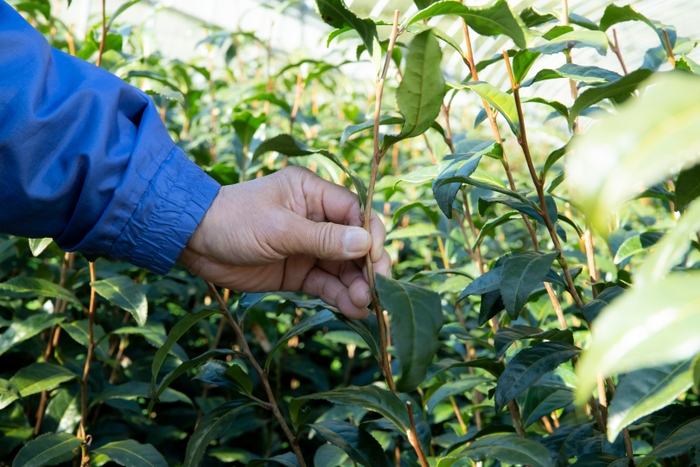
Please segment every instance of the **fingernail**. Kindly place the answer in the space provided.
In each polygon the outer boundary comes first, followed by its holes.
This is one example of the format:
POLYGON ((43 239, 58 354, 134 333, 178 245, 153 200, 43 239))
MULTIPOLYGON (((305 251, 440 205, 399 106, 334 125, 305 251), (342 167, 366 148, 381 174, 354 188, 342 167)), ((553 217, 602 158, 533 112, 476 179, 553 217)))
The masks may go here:
POLYGON ((347 232, 344 238, 344 244, 345 252, 349 254, 360 254, 366 252, 369 246, 370 240, 369 234, 364 230, 360 228, 350 228, 347 232))

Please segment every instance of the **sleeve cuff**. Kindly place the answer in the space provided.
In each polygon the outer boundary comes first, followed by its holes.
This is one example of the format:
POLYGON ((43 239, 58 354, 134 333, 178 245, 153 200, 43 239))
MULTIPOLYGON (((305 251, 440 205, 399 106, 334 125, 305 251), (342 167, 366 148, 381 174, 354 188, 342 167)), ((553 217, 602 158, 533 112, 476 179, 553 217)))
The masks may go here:
POLYGON ((164 275, 170 270, 199 224, 218 193, 220 185, 189 159, 179 147, 175 146, 154 176, 134 212, 108 254, 113 258, 125 260, 137 266, 145 268, 157 274, 164 275))

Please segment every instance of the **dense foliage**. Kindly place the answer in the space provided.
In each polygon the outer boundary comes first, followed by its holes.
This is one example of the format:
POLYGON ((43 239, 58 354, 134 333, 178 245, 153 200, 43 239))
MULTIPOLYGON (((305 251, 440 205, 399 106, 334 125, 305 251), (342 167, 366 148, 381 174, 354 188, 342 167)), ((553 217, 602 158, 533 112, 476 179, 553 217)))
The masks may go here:
POLYGON ((270 465, 459 466, 688 466, 700 463, 700 408, 697 402, 700 314, 698 276, 700 172, 693 165, 700 126, 700 66, 685 56, 696 43, 629 7, 607 6, 599 23, 565 11, 512 10, 504 0, 478 10, 454 1, 417 1, 418 13, 388 22, 358 17, 339 0, 316 0, 320 17, 334 29, 328 40, 335 59, 278 56, 254 31, 214 31, 201 45, 206 54, 188 64, 144 52, 141 26, 123 24, 121 14, 139 1, 128 2, 81 38, 52 15, 49 0, 33 0, 14 4, 57 48, 100 65, 151 94, 173 138, 218 181, 226 185, 269 174, 287 165, 303 165, 358 192, 359 203, 384 215, 395 279, 376 277, 373 311, 364 321, 349 320, 318 300, 288 293, 250 294, 217 290, 178 267, 163 278, 123 263, 61 251, 50 239, 0 238, 0 465, 26 466, 119 464, 129 466, 270 465), (644 22, 659 39, 638 70, 628 70, 618 45, 615 24, 630 21, 644 22), (475 64, 470 44, 479 36, 505 36, 511 48, 475 64), (573 60, 581 47, 618 55, 617 72, 573 60), (454 50, 470 66, 467 77, 441 71, 442 50, 454 50), (452 37, 427 21, 444 14, 464 21, 464 30, 452 37), (551 100, 547 80, 568 80, 572 86, 569 103, 551 100), (501 67, 510 78, 502 89, 476 77, 488 67, 501 67), (536 61, 549 54, 562 59, 557 69, 541 69, 536 61))

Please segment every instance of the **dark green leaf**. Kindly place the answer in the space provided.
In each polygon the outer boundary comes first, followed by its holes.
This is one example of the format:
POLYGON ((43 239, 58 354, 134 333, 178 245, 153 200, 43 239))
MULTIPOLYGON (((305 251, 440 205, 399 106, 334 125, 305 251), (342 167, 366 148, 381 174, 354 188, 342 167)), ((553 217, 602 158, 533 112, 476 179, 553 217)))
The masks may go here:
POLYGON ((14 467, 35 467, 50 466, 65 462, 75 457, 78 453, 75 449, 82 444, 82 440, 69 433, 50 433, 41 436, 27 443, 19 452, 15 458, 12 465, 14 467))
POLYGON ((236 400, 225 403, 203 416, 194 432, 188 441, 183 467, 198 467, 201 463, 206 450, 210 443, 224 434, 243 411, 252 405, 251 403, 245 403, 241 401, 236 400))
POLYGON ((334 404, 343 405, 356 405, 375 412, 385 417, 393 423, 404 433, 411 429, 410 420, 406 406, 399 398, 389 391, 381 389, 375 386, 367 386, 363 387, 349 386, 328 392, 318 393, 295 398, 290 404, 290 417, 296 427, 300 408, 310 400, 325 400, 334 404))
MULTIPOLYGON (((372 129, 374 125, 374 119, 370 119, 366 121, 358 124, 346 126, 343 132, 340 139, 339 145, 343 146, 348 140, 353 135, 368 129, 372 129)), ((398 117, 388 116, 381 116, 379 121, 380 125, 401 124, 403 123, 403 119, 398 117)))
POLYGON ((610 287, 599 294, 597 298, 585 304, 581 311, 589 322, 593 322, 602 310, 605 307, 613 300, 621 295, 625 290, 618 286, 610 287))
MULTIPOLYGON (((105 387, 91 402, 91 407, 101 402, 116 399, 132 400, 138 398, 146 398, 150 397, 150 388, 148 383, 137 381, 130 381, 123 384, 105 387)), ((190 405, 193 405, 192 401, 185 394, 167 387, 162 393, 161 402, 183 402, 190 405)))
POLYGON ((644 81, 653 73, 649 70, 645 69, 638 69, 613 82, 588 89, 582 93, 576 100, 571 108, 569 120, 571 126, 583 110, 605 99, 609 99, 618 104, 624 102, 639 86, 644 81))
POLYGON ((397 106, 404 118, 400 133, 396 136, 390 135, 385 136, 383 145, 386 148, 401 140, 421 135, 431 126, 440 113, 446 91, 445 83, 440 66, 442 55, 439 45, 432 30, 427 30, 415 36, 410 44, 404 74, 396 93, 397 106))
POLYGON ((431 396, 426 405, 426 411, 431 414, 435 407, 444 399, 450 396, 458 395, 471 390, 480 385, 491 385, 493 381, 489 378, 474 376, 465 376, 464 378, 451 381, 439 387, 431 396))
POLYGON ((675 46, 676 36, 675 28, 665 26, 658 22, 650 20, 645 16, 638 12, 629 5, 619 6, 610 3, 606 8, 600 22, 600 30, 605 31, 614 25, 622 22, 633 21, 639 21, 645 23, 656 32, 665 49, 665 39, 663 33, 664 28, 667 32, 672 46, 675 46))
POLYGON ((237 115, 232 124, 237 135, 244 147, 248 146, 252 140, 255 133, 258 129, 266 120, 265 114, 263 114, 256 116, 247 111, 238 115, 237 115))
POLYGON ((467 286, 460 294, 457 301, 459 302, 470 295, 484 294, 495 290, 499 290, 500 286, 502 267, 497 267, 490 270, 478 277, 467 286))
POLYGON ((401 217, 409 211, 417 208, 423 211, 433 224, 433 225, 437 226, 440 218, 439 213, 429 207, 421 202, 415 202, 402 206, 396 210, 392 216, 392 223, 397 224, 401 217))
POLYGON ((468 457, 473 460, 496 459, 502 462, 513 464, 529 465, 533 467, 552 467, 549 451, 543 445, 538 442, 524 438, 516 434, 489 434, 478 439, 465 448, 459 455, 459 457, 468 457))
POLYGON ((117 276, 91 283, 91 285, 99 295, 108 300, 115 305, 131 313, 139 326, 145 325, 148 311, 148 304, 146 296, 141 285, 137 284, 130 278, 126 276, 117 276))
POLYGON ((365 341, 375 358, 380 359, 381 355, 380 340, 376 316, 370 313, 367 318, 360 320, 349 319, 340 313, 335 313, 335 317, 353 330, 365 341))
POLYGON ((629 373, 621 378, 609 409, 608 426, 608 440, 614 440, 621 430, 640 418, 664 407, 672 402, 692 386, 693 382, 691 367, 691 359, 677 364, 639 370, 629 373))
POLYGON ((23 397, 24 397, 57 387, 61 383, 77 378, 76 374, 65 368, 54 364, 43 362, 38 362, 21 368, 9 381, 19 393, 23 397))
POLYGON ((487 36, 506 35, 510 37, 519 48, 526 48, 526 42, 524 33, 511 11, 505 0, 497 0, 493 6, 479 9, 467 7, 460 2, 447 1, 436 3, 427 8, 420 11, 407 21, 407 25, 437 16, 446 15, 456 15, 462 17, 471 28, 480 35, 487 36))
POLYGON ((696 165, 684 170, 679 174, 675 184, 675 188, 676 202, 679 208, 688 204, 699 196, 700 196, 700 165, 696 165))
POLYGON ((595 23, 589 19, 575 13, 569 13, 569 21, 571 24, 575 24, 583 27, 587 29, 598 30, 599 26, 595 23))
POLYGON ((557 18, 554 14, 550 13, 544 13, 540 12, 534 7, 527 7, 520 13, 520 17, 528 28, 531 28, 549 22, 557 20, 557 18))
POLYGON ((21 321, 13 321, 0 337, 0 356, 11 349, 14 345, 31 338, 44 330, 49 328, 64 321, 66 317, 52 315, 40 312, 21 321))
POLYGON ((523 350, 514 356, 499 379, 496 387, 495 398, 496 409, 498 413, 508 402, 533 385, 545 374, 556 369, 561 364, 568 361, 579 353, 580 349, 570 344, 562 342, 551 341, 537 344, 530 348, 523 350))
POLYGON ((391 336, 399 360, 401 371, 401 376, 397 383, 397 390, 404 392, 410 392, 423 382, 429 365, 432 361, 434 355, 439 347, 438 335, 443 323, 443 318, 439 294, 410 283, 397 281, 378 274, 376 281, 376 287, 382 306, 388 311, 391 318, 391 336))
POLYGON ((104 455, 117 464, 127 467, 168 467, 168 464, 163 456, 150 444, 141 444, 133 440, 125 440, 111 442, 95 450, 94 453, 104 455))
POLYGON ((546 105, 554 109, 555 111, 568 120, 569 115, 568 108, 563 104, 557 101, 552 101, 537 97, 531 98, 523 100, 524 103, 537 103, 546 105))
POLYGON ((520 84, 526 76, 528 72, 534 64, 540 53, 531 51, 527 49, 522 49, 517 52, 513 58, 512 67, 516 83, 520 84))
POLYGON ((354 170, 347 167, 333 154, 326 150, 315 149, 295 140, 292 136, 285 134, 281 134, 261 143, 256 149, 253 155, 253 160, 267 152, 274 151, 278 152, 289 157, 304 156, 314 154, 320 154, 332 161, 348 175, 356 189, 362 206, 366 203, 367 191, 363 181, 354 170))
POLYGON ((82 305, 74 295, 64 288, 56 284, 46 280, 37 278, 21 277, 15 277, 5 282, 0 284, 0 299, 9 299, 35 297, 48 297, 61 299, 81 307, 82 305))
POLYGON ((546 160, 543 168, 542 173, 543 178, 547 174, 554 164, 564 156, 568 151, 568 146, 566 145, 553 151, 549 154, 546 160))
POLYGON ((168 335, 167 339, 163 345, 157 351, 152 363, 152 376, 149 393, 149 397, 157 402, 159 400, 155 390, 155 386, 159 371, 165 359, 173 345, 183 336, 186 331, 199 321, 218 313, 218 309, 205 309, 195 314, 188 314, 173 327, 168 335))
POLYGON ((317 326, 333 319, 335 314, 328 310, 322 310, 312 315, 308 316, 302 320, 296 325, 284 334, 270 351, 265 364, 266 371, 268 370, 275 354, 289 339, 317 326))
POLYGON ((526 427, 538 421, 544 416, 546 416, 557 410, 571 405, 574 401, 574 395, 572 391, 563 389, 541 386, 532 386, 527 390, 521 411, 523 426, 526 427))
POLYGON ((475 248, 479 246, 485 238, 495 230, 495 228, 517 218, 521 218, 520 212, 515 211, 510 211, 494 219, 487 221, 481 228, 477 237, 475 241, 475 248))
POLYGON ((312 428, 324 439, 334 445, 342 449, 355 462, 366 467, 388 467, 389 465, 382 448, 375 438, 366 431, 350 423, 336 420, 328 420, 319 423, 308 425, 312 428))
POLYGON ((503 302, 510 316, 515 320, 527 301, 530 294, 542 281, 551 268, 552 263, 559 254, 555 252, 547 254, 533 251, 520 253, 507 258, 504 264, 500 285, 503 302))
POLYGON ((473 360, 463 361, 459 361, 451 359, 445 359, 430 365, 429 371, 426 380, 430 379, 438 373, 452 369, 463 368, 481 368, 497 378, 501 375, 505 368, 503 362, 497 359, 487 358, 479 358, 473 360))
POLYGON ((46 408, 45 416, 42 428, 47 431, 56 432, 65 432, 72 433, 81 420, 81 394, 79 384, 74 384, 67 387, 59 389, 51 398, 46 408))
POLYGON ((316 4, 318 9, 319 14, 324 22, 337 29, 341 29, 347 27, 354 29, 359 35, 371 56, 382 54, 378 43, 376 27, 373 21, 359 18, 353 12, 349 11, 342 0, 316 0, 316 4))
POLYGON ((247 465, 249 467, 260 467, 268 465, 271 462, 275 463, 280 464, 286 467, 299 467, 298 461, 294 453, 286 453, 281 455, 280 455, 269 458, 263 459, 255 459, 250 461, 247 465))
POLYGON ((581 455, 571 467, 629 467, 630 458, 621 458, 615 455, 603 452, 594 452, 581 455))
POLYGON ((495 291, 488 292, 482 295, 479 313, 478 325, 482 326, 499 312, 505 309, 500 290, 493 290, 495 291))
POLYGON ((19 395, 13 385, 8 381, 4 379, 0 379, 0 410, 4 409, 17 399, 19 399, 19 395))
MULTIPOLYGON (((89 325, 88 320, 80 320, 69 323, 61 323, 60 326, 64 330, 77 342, 87 348, 90 344, 89 325)), ((109 360, 109 345, 107 340, 103 340, 105 333, 101 325, 95 324, 93 327, 93 337, 95 342, 98 342, 94 349, 98 356, 104 360, 109 360)))
POLYGON ((662 442, 655 446, 654 450, 648 455, 651 456, 666 458, 682 454, 700 442, 700 418, 694 418, 679 426, 662 442))
POLYGON ((521 325, 513 325, 510 327, 505 327, 499 328, 494 337, 494 347, 496 351, 496 356, 500 358, 504 355, 506 351, 512 344, 518 340, 542 333, 543 331, 536 327, 521 325))

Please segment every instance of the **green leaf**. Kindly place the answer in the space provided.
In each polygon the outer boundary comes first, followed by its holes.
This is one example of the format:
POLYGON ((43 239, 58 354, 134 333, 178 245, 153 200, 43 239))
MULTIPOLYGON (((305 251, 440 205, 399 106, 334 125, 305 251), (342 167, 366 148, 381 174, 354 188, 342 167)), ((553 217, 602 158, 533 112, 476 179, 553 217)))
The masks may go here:
POLYGON ((65 316, 56 316, 40 312, 21 321, 13 321, 0 337, 0 356, 19 343, 28 340, 44 330, 62 322, 65 320, 65 316))
POLYGON ((650 248, 658 242, 663 235, 663 232, 645 232, 631 237, 624 241, 617 251, 614 258, 614 263, 617 264, 634 255, 650 248))
POLYGON ((438 373, 460 368, 480 368, 491 374, 497 378, 503 373, 505 366, 501 360, 489 358, 477 358, 477 359, 465 361, 461 361, 450 359, 445 359, 430 365, 429 371, 426 380, 430 379, 438 373))
MULTIPOLYGON (((212 358, 223 355, 234 355, 238 352, 228 349, 214 349, 204 353, 204 354, 182 363, 174 370, 163 377, 156 390, 156 396, 159 397, 168 386, 176 379, 180 376, 187 373, 191 369, 212 358)), ((155 403, 155 399, 151 399, 148 408, 148 412, 150 413, 155 403)))
POLYGON ((431 126, 440 113, 446 91, 445 83, 440 66, 442 55, 439 45, 432 30, 427 30, 415 36, 409 47, 404 74, 396 93, 397 106, 404 118, 400 133, 396 135, 387 135, 384 139, 383 147, 387 148, 399 141, 421 135, 431 126))
POLYGON ((17 399, 19 399, 19 395, 13 385, 8 381, 4 379, 0 379, 0 410, 4 409, 17 399))
POLYGON ((540 55, 540 53, 531 51, 527 49, 522 49, 517 52, 513 58, 512 65, 514 75, 516 83, 520 84, 526 76, 529 71, 534 64, 536 60, 540 55))
POLYGON ((426 409, 428 413, 432 413, 435 407, 443 400, 448 397, 464 393, 471 390, 480 385, 492 385, 493 381, 489 378, 474 376, 466 376, 463 378, 448 382, 437 389, 431 396, 426 405, 426 409))
POLYGON ((678 207, 683 207, 688 204, 699 196, 700 196, 700 165, 696 165, 684 170, 679 174, 675 184, 675 189, 676 203, 678 207))
POLYGON ((410 419, 406 406, 399 398, 389 391, 381 389, 375 386, 367 386, 361 387, 350 386, 329 391, 298 397, 292 400, 289 407, 291 420, 296 427, 300 408, 310 400, 324 400, 339 405, 356 405, 379 414, 391 421, 403 434, 411 429, 410 419))
POLYGON ((203 416, 194 432, 188 441, 183 467, 198 467, 202 462, 206 450, 210 443, 224 434, 242 412, 253 404, 235 400, 230 402, 225 403, 203 416))
POLYGON ((498 358, 502 357, 510 346, 518 340, 525 339, 543 339, 560 341, 569 343, 573 345, 573 334, 568 330, 553 329, 548 331, 543 331, 536 327, 520 325, 513 325, 510 327, 503 327, 499 328, 494 337, 494 347, 498 358))
POLYGON ((468 89, 472 90, 499 112, 506 120, 509 126, 516 137, 520 137, 520 124, 514 99, 511 95, 501 91, 490 83, 480 81, 472 83, 451 85, 454 89, 468 89))
MULTIPOLYGON (((344 129, 340 139, 339 145, 343 146, 348 140, 353 135, 368 129, 372 129, 374 125, 374 119, 370 119, 361 123, 348 126, 344 129)), ((403 119, 399 117, 389 116, 380 116, 379 123, 380 125, 401 124, 403 123, 403 119)))
MULTIPOLYGON (((87 348, 90 344, 89 327, 89 320, 80 320, 69 323, 61 323, 60 326, 64 330, 77 342, 87 348)), ((109 344, 107 340, 103 340, 105 333, 103 327, 96 323, 93 327, 93 334, 94 342, 98 343, 94 349, 98 356, 105 361, 109 359, 109 344)))
POLYGON ((608 37, 603 31, 580 30, 576 30, 558 36, 547 42, 539 46, 529 49, 534 52, 538 52, 544 54, 552 54, 562 52, 576 48, 594 48, 601 55, 606 55, 608 46, 608 37))
POLYGON ((513 319, 517 318, 528 299, 531 292, 541 283, 551 267, 552 263, 559 254, 555 252, 546 254, 541 252, 530 251, 517 254, 505 259, 501 276, 500 287, 504 305, 509 314, 513 319))
POLYGON ((571 108, 569 120, 570 127, 583 110, 605 99, 609 99, 618 104, 626 101, 638 87, 644 81, 651 76, 652 72, 646 69, 638 69, 619 79, 610 83, 590 88, 583 92, 576 100, 571 108))
POLYGON ((527 390, 521 410, 523 426, 526 427, 538 421, 544 416, 548 415, 557 410, 571 405, 574 401, 574 395, 572 391, 563 389, 543 386, 532 386, 527 390))
POLYGON ((664 27, 661 23, 650 20, 645 16, 633 9, 629 4, 621 7, 610 3, 606 8, 600 22, 600 30, 606 31, 614 25, 622 22, 633 21, 639 21, 645 23, 656 32, 664 48, 666 46, 663 31, 666 28, 672 47, 675 42, 675 28, 664 27))
POLYGON ((615 72, 595 66, 584 66, 571 63, 567 63, 554 71, 562 77, 572 79, 575 81, 586 84, 600 84, 617 81, 623 77, 615 72))
POLYGON ((347 27, 354 29, 359 35, 371 56, 380 55, 381 51, 377 38, 377 33, 375 23, 369 19, 362 19, 358 17, 353 12, 349 11, 342 0, 316 0, 316 4, 319 14, 324 22, 337 29, 341 29, 347 27))
MULTIPOLYGON (((478 206, 479 214, 484 216, 491 205, 495 203, 503 204, 529 216, 541 223, 544 223, 544 218, 540 215, 538 202, 533 199, 524 198, 514 199, 511 197, 494 197, 480 196, 478 202, 478 206), (526 200, 523 203, 522 199, 526 200)), ((556 222, 557 214, 556 204, 551 196, 545 195, 545 202, 547 206, 549 218, 552 222, 556 222)))
POLYGON ((435 16, 452 15, 460 16, 479 35, 487 36, 508 35, 519 48, 526 48, 526 41, 524 33, 505 0, 497 0, 493 6, 486 8, 470 8, 457 1, 444 1, 436 3, 427 8, 420 11, 406 21, 406 26, 435 16))
POLYGON ((237 115, 232 124, 236 134, 244 147, 248 146, 252 140, 255 133, 258 129, 266 120, 266 116, 263 114, 256 116, 247 111, 237 115))
POLYGON ((291 338, 299 335, 310 329, 334 319, 334 314, 328 310, 322 310, 312 315, 308 316, 302 320, 296 325, 287 331, 278 341, 268 354, 268 355, 265 365, 265 370, 268 371, 271 363, 276 352, 291 338))
POLYGON ((269 458, 261 459, 255 459, 250 461, 247 465, 247 467, 258 467, 267 466, 271 462, 282 465, 286 467, 299 467, 299 464, 295 454, 290 452, 269 458))
POLYGON ((584 454, 577 458, 572 467, 629 467, 630 459, 625 457, 621 458, 612 454, 604 452, 592 452, 590 453, 584 454))
POLYGON ((173 327, 168 335, 166 342, 159 348, 153 359, 151 372, 152 376, 149 393, 149 397, 157 402, 159 400, 155 390, 155 385, 159 371, 165 359, 171 348, 184 334, 191 327, 199 321, 218 313, 218 309, 205 309, 195 314, 188 314, 173 327))
POLYGON ((131 313, 139 326, 145 325, 148 312, 148 304, 146 296, 141 285, 137 284, 130 278, 126 276, 117 276, 94 282, 90 284, 98 294, 109 301, 113 304, 131 313))
POLYGON ((537 103, 547 105, 553 109, 562 116, 568 120, 569 116, 568 108, 563 104, 557 101, 551 101, 538 97, 534 97, 536 98, 531 98, 523 100, 523 103, 537 103))
POLYGON ((305 156, 313 154, 320 154, 333 162, 346 173, 353 183, 357 191, 362 207, 366 203, 367 191, 362 178, 353 170, 347 167, 333 154, 326 150, 315 149, 295 140, 292 136, 285 134, 281 134, 261 143, 256 149, 253 155, 253 160, 266 152, 275 151, 288 157, 305 156))
POLYGON ((579 353, 580 349, 570 344, 563 342, 551 341, 537 344, 516 354, 508 364, 504 372, 499 379, 496 388, 494 399, 497 413, 501 411, 503 407, 521 393, 533 385, 545 374, 556 369, 561 364, 568 361, 579 353))
POLYGON ((82 308, 82 303, 70 292, 59 285, 43 279, 24 277, 15 277, 5 282, 0 284, 0 299, 32 298, 33 297, 46 297, 57 298, 74 304, 82 308))
POLYGON ((549 154, 545 162, 544 166, 542 170, 542 178, 544 178, 555 163, 568 153, 568 145, 566 145, 553 151, 549 154))
POLYGON ((589 322, 593 322, 604 308, 609 305, 611 301, 620 296, 625 290, 618 286, 614 286, 606 289, 602 292, 593 300, 585 304, 582 309, 582 313, 589 322))
POLYGON ((607 437, 612 442, 623 429, 640 418, 668 405, 693 385, 693 378, 691 368, 691 359, 677 364, 639 370, 629 373, 621 378, 609 409, 607 437))
POLYGON ((696 305, 700 299, 700 291, 697 285, 700 278, 696 272, 682 275, 671 275, 656 282, 639 286, 625 294, 603 310, 595 322, 595 332, 591 344, 577 365, 577 373, 580 377, 576 400, 587 400, 591 388, 595 387, 597 374, 609 375, 620 372, 627 372, 642 368, 669 364, 690 358, 700 351, 700 345, 696 331, 700 325, 700 308, 696 305), (647 352, 652 347, 655 352, 647 352))
MULTIPOLYGON (((130 381, 123 384, 111 386, 106 386, 91 402, 91 407, 101 402, 114 399, 119 399, 130 400, 138 398, 148 398, 150 394, 149 384, 145 382, 135 381, 130 381)), ((192 401, 184 393, 168 388, 163 391, 161 401, 164 402, 183 402, 193 406, 192 401)))
POLYGON ((377 320, 375 315, 370 313, 367 318, 360 320, 350 319, 340 313, 335 313, 335 317, 357 333, 365 342, 374 356, 379 360, 381 356, 380 340, 377 320))
MULTIPOLYGON (((656 84, 647 88, 642 98, 632 100, 619 108, 617 115, 603 117, 596 125, 575 141, 573 151, 567 162, 567 173, 577 174, 567 183, 573 190, 572 199, 576 199, 586 215, 601 232, 608 232, 608 217, 610 213, 616 211, 622 203, 639 192, 640 186, 649 186, 665 178, 665 174, 672 168, 693 159, 700 151, 700 141, 697 137, 697 129, 700 125, 700 80, 692 75, 671 73, 650 81, 656 84)), ((596 90, 592 89, 581 94, 579 101, 586 93, 596 90)), ((654 250, 660 251, 662 242, 654 250)))
POLYGON ((433 292, 411 283, 397 281, 377 274, 376 283, 378 295, 383 307, 388 311, 391 318, 391 336, 399 360, 401 371, 401 376, 397 383, 397 389, 402 392, 410 392, 423 382, 428 368, 439 347, 438 335, 443 323, 442 309, 439 295, 433 292))
POLYGON ((67 369, 57 365, 44 362, 38 362, 21 368, 9 381, 17 390, 22 397, 24 397, 54 388, 66 381, 77 378, 76 374, 67 369))
MULTIPOLYGON (((143 327, 126 326, 113 331, 108 335, 124 335, 131 334, 143 336, 148 343, 157 349, 159 349, 165 345, 167 338, 166 334, 157 327, 148 324, 143 327)), ((184 350, 177 344, 173 344, 168 353, 182 361, 187 361, 188 357, 184 350)))
POLYGON ((686 422, 676 429, 665 439, 661 443, 657 444, 649 456, 652 456, 664 458, 676 456, 685 453, 700 442, 700 418, 694 418, 686 422))
POLYGON ((53 239, 51 238, 46 238, 32 239, 28 239, 29 246, 33 256, 37 257, 52 243, 53 239))
POLYGON ((120 465, 127 467, 168 467, 168 464, 163 456, 150 444, 141 444, 133 440, 125 440, 111 442, 99 448, 94 450, 94 453, 105 455, 112 461, 120 465))
POLYGON ((427 205, 421 202, 414 202, 402 206, 393 213, 392 218, 392 223, 397 224, 401 217, 408 212, 414 209, 418 209, 422 210, 425 214, 436 227, 439 222, 440 217, 439 213, 434 210, 430 209, 427 205))
POLYGON ((82 444, 82 440, 69 433, 48 433, 28 442, 19 452, 15 458, 12 465, 14 467, 33 467, 52 466, 69 460, 75 457, 78 453, 75 449, 82 444))
POLYGON ((327 420, 319 423, 308 425, 312 428, 324 439, 328 442, 340 448, 355 462, 366 467, 389 467, 386 457, 381 446, 373 436, 366 431, 350 423, 336 420, 327 420))
POLYGON ((54 432, 65 432, 72 433, 81 420, 81 393, 79 384, 73 384, 67 387, 59 389, 51 398, 46 408, 44 421, 42 426, 44 430, 54 432))
POLYGON ((514 211, 510 211, 494 219, 487 221, 481 228, 476 238, 475 243, 475 248, 480 245, 487 235, 491 234, 495 229, 497 227, 517 218, 521 218, 520 212, 514 211))
POLYGON ((528 28, 530 28, 553 21, 557 20, 557 18, 554 14, 550 13, 544 13, 539 11, 534 7, 527 7, 520 13, 520 17, 528 28))
POLYGON ((474 460, 496 459, 502 462, 513 464, 529 465, 533 467, 553 467, 548 449, 538 442, 524 438, 515 434, 489 434, 474 441, 459 454, 459 457, 467 457, 474 460))

